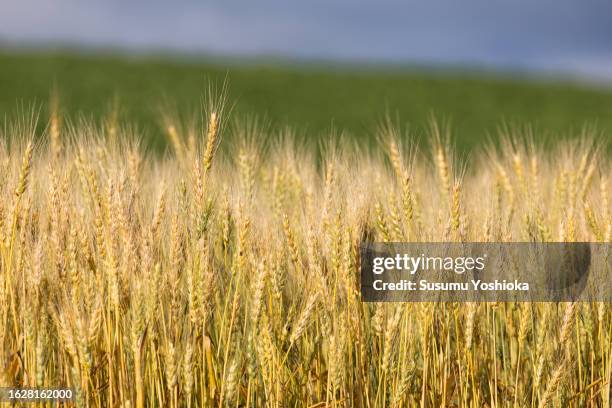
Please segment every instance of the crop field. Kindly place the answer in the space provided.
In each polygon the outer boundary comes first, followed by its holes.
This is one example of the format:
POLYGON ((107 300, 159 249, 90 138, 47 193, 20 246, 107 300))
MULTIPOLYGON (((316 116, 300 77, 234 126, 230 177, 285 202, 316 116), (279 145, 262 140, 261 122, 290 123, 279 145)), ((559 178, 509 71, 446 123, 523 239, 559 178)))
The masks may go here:
POLYGON ((499 125, 531 127, 539 140, 555 140, 577 136, 586 124, 610 137, 612 133, 612 87, 595 84, 581 84, 562 79, 505 75, 465 70, 436 70, 429 67, 355 67, 349 64, 335 66, 323 63, 281 62, 270 60, 228 60, 137 55, 91 54, 82 55, 68 52, 12 51, 0 49, 0 119, 15 116, 19 103, 28 107, 35 103, 48 118, 48 103, 51 91, 55 87, 63 114, 75 121, 81 116, 100 120, 117 107, 119 120, 135 126, 141 134, 145 145, 161 152, 166 146, 161 117, 169 113, 179 115, 185 123, 199 119, 198 101, 207 82, 220 83, 228 79, 228 100, 234 117, 254 116, 278 129, 289 127, 296 130, 300 138, 317 142, 329 138, 330 133, 344 133, 360 143, 375 147, 376 133, 382 119, 389 116, 403 126, 408 126, 413 137, 426 142, 431 116, 451 124, 454 146, 459 154, 465 154, 489 138, 496 142, 499 125))
POLYGON ((391 125, 378 127, 376 149, 365 149, 347 138, 324 144, 320 156, 289 132, 272 139, 257 120, 234 122, 228 119, 227 100, 207 99, 199 122, 182 122, 166 116, 162 129, 172 150, 164 156, 142 149, 139 132, 110 115, 100 122, 85 120, 68 124, 55 106, 48 117, 26 112, 7 118, 0 139, 0 385, 26 387, 72 387, 78 407, 197 407, 201 406, 348 407, 609 407, 612 364, 612 315, 609 303, 362 303, 359 280, 359 244, 372 241, 440 242, 451 241, 612 241, 611 192, 612 163, 606 151, 608 140, 586 132, 543 149, 536 134, 502 133, 497 147, 481 148, 462 161, 451 147, 445 128, 432 122, 427 129, 431 147, 421 150, 391 125))

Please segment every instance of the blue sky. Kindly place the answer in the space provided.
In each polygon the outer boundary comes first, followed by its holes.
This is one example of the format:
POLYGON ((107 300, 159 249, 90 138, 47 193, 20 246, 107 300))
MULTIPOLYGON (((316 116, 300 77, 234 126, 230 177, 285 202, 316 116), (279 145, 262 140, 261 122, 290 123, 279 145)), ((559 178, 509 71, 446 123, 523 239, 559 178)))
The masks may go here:
POLYGON ((179 52, 209 53, 236 56, 274 56, 278 57, 446 65, 465 65, 478 67, 567 73, 587 78, 612 80, 612 0, 465 0, 379 1, 341 0, 279 1, 273 0, 208 2, 191 0, 160 1, 128 0, 0 0, 0 41, 11 43, 46 43, 125 48, 142 51, 163 49, 179 52))

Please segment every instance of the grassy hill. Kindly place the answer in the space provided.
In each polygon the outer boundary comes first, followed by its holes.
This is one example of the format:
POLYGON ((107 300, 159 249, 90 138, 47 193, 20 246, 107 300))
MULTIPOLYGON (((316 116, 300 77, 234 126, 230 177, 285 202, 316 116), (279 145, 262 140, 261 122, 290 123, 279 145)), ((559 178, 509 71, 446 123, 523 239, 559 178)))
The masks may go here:
POLYGON ((46 104, 54 82, 58 87, 64 112, 73 117, 81 113, 99 116, 106 112, 114 96, 118 96, 122 118, 135 123, 149 135, 153 145, 161 145, 159 122, 160 108, 168 105, 187 115, 197 112, 201 95, 209 79, 220 84, 227 75, 229 82, 229 101, 234 104, 233 117, 254 114, 267 118, 274 126, 288 125, 311 137, 321 137, 331 128, 345 130, 358 137, 368 138, 387 113, 422 135, 431 114, 449 121, 458 149, 469 149, 495 131, 501 123, 531 125, 551 136, 576 134, 585 124, 595 125, 607 134, 612 134, 612 91, 580 87, 576 84, 505 78, 475 73, 460 73, 376 68, 357 69, 317 65, 299 66, 288 64, 223 62, 199 60, 181 61, 159 57, 129 57, 56 53, 18 53, 0 52, 0 117, 14 113, 19 102, 46 104))

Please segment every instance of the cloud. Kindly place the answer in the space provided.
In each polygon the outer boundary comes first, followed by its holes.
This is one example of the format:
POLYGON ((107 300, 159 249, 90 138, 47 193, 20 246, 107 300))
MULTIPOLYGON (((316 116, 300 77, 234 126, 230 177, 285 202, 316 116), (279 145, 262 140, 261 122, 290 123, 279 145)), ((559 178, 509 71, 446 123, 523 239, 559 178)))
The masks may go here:
POLYGON ((7 0, 0 15, 0 38, 16 41, 35 42, 64 42, 83 45, 106 45, 140 49, 161 48, 182 51, 246 55, 271 54, 285 56, 378 61, 435 63, 456 63, 528 68, 549 67, 584 72, 609 72, 607 64, 612 55, 612 3, 607 0, 502 0, 445 0, 411 1, 314 0, 306 2, 290 2, 278 0, 205 2, 190 0, 168 1, 70 0, 7 0), (589 70, 578 68, 589 65, 589 70))

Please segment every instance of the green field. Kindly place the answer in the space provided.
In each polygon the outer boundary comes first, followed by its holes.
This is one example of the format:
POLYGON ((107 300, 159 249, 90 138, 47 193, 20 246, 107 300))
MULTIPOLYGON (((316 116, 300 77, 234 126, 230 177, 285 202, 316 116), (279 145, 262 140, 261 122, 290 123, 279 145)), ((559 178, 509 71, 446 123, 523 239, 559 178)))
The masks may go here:
POLYGON ((153 145, 161 146, 159 110, 169 106, 187 117, 197 112, 202 94, 209 80, 220 84, 227 75, 229 82, 229 100, 234 107, 232 113, 233 118, 254 114, 265 118, 276 128, 288 125, 308 137, 324 137, 331 129, 342 130, 361 138, 369 138, 387 113, 417 134, 423 135, 431 115, 450 122, 453 136, 459 149, 470 148, 495 133, 501 123, 530 125, 550 137, 567 136, 578 133, 585 124, 593 125, 606 134, 612 134, 612 91, 557 81, 540 81, 478 73, 405 69, 361 68, 307 64, 275 64, 271 62, 248 62, 150 57, 136 57, 58 53, 18 53, 5 51, 0 53, 0 117, 10 116, 21 103, 43 105, 43 113, 54 83, 58 86, 63 112, 73 119, 80 114, 99 116, 107 112, 113 97, 118 96, 122 120, 135 124, 149 136, 153 145))

